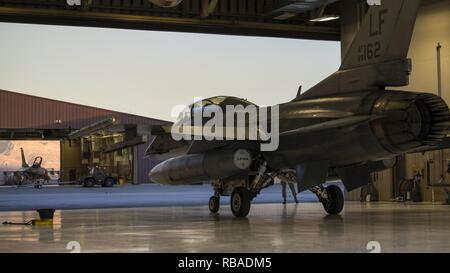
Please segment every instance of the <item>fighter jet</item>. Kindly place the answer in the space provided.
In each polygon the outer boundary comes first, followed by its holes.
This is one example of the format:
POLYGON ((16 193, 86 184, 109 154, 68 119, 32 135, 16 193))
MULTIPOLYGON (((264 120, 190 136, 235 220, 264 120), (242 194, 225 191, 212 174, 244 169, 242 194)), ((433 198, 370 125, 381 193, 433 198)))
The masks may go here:
MULTIPOLYGON (((214 193, 209 202, 209 208, 212 213, 218 213, 221 196, 231 196, 231 210, 235 217, 246 217, 250 210, 252 200, 265 188, 273 184, 274 178, 297 183, 300 192, 310 190, 317 195, 326 212, 333 215, 341 213, 344 205, 343 191, 336 185, 324 186, 328 179, 336 173, 349 192, 371 183, 371 173, 394 167, 398 156, 403 154, 436 149, 450 132, 450 115, 448 106, 441 97, 428 93, 390 90, 389 87, 408 86, 412 63, 407 56, 420 0, 389 0, 369 8, 358 32, 344 57, 339 70, 306 92, 298 94, 294 100, 278 105, 279 109, 279 147, 273 151, 261 150, 262 139, 232 140, 174 139, 173 129, 179 122, 175 122, 172 126, 152 128, 153 140, 147 150, 147 155, 156 159, 165 160, 149 172, 150 180, 161 184, 176 185, 212 181, 214 193)), ((215 97, 192 104, 190 110, 193 117, 198 112, 206 112, 212 109, 241 104, 247 106, 252 104, 244 99, 229 97, 215 97)), ((268 117, 269 124, 274 124, 273 117, 268 117)))
POLYGON ((57 173, 55 171, 51 171, 46 169, 41 166, 43 159, 41 156, 37 156, 34 160, 32 165, 30 166, 26 161, 23 148, 20 148, 21 154, 22 165, 20 169, 16 171, 10 172, 5 171, 4 174, 12 173, 19 181, 18 183, 20 187, 21 186, 29 182, 34 183, 35 188, 39 188, 42 186, 43 182, 47 182, 51 179, 49 175, 57 173))

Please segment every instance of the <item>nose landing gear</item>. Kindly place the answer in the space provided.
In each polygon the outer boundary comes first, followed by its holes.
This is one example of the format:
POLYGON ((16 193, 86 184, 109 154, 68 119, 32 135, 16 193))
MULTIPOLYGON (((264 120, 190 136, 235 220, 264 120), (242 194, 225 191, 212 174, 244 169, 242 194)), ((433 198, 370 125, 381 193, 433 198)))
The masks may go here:
POLYGON ((337 186, 331 185, 327 187, 320 186, 314 187, 311 191, 317 195, 325 210, 328 214, 333 215, 337 215, 341 213, 343 209, 344 205, 344 198, 342 190, 337 186))
POLYGON ((217 213, 219 211, 220 207, 220 197, 216 196, 212 196, 209 200, 209 209, 211 213, 217 213))
MULTIPOLYGON (((249 214, 250 210, 252 197, 250 191, 245 187, 236 187, 233 191, 231 195, 230 202, 231 211, 235 217, 245 217, 249 214)), ((211 213, 217 213, 220 208, 220 196, 221 195, 217 194, 209 198, 209 209, 211 213)))

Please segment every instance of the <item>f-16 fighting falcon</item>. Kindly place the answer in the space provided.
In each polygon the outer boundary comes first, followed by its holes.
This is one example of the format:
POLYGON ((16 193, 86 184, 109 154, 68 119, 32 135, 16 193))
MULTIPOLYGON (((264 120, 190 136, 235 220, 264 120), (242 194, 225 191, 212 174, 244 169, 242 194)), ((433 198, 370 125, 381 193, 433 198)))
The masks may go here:
MULTIPOLYGON (((450 130, 450 117, 448 105, 439 97, 430 93, 403 91, 391 90, 387 88, 408 85, 412 64, 407 55, 420 2, 419 0, 383 0, 381 5, 370 6, 360 28, 346 54, 338 71, 304 93, 300 92, 294 100, 277 106, 278 114, 265 117, 272 130, 279 124, 277 149, 260 149, 267 139, 261 137, 253 139, 216 139, 212 141, 206 138, 176 139, 173 134, 180 121, 168 127, 152 127, 153 140, 147 151, 148 156, 163 161, 148 173, 151 180, 162 184, 177 185, 211 181, 214 193, 209 202, 209 208, 212 213, 218 213, 221 196, 231 196, 231 210, 235 217, 246 217, 250 210, 251 202, 263 189, 273 185, 274 177, 297 183, 299 192, 310 190, 317 195, 328 214, 340 214, 344 204, 343 192, 335 185, 323 186, 332 175, 337 175, 349 192, 371 182, 371 173, 395 166, 397 155, 438 149, 450 130)), ((202 125, 208 126, 204 113, 239 105, 257 107, 258 111, 268 108, 259 107, 245 100, 232 97, 215 97, 192 104, 189 108, 190 115, 184 116, 181 121, 190 120, 193 124, 196 113, 203 113, 202 125)))
POLYGON ((50 174, 53 175, 60 172, 45 169, 41 166, 43 159, 41 156, 36 156, 31 167, 26 161, 23 148, 20 147, 22 164, 21 168, 15 171, 4 171, 4 174, 12 173, 18 180, 18 185, 21 186, 25 185, 27 183, 33 183, 35 188, 41 188, 42 184, 50 180, 50 174))

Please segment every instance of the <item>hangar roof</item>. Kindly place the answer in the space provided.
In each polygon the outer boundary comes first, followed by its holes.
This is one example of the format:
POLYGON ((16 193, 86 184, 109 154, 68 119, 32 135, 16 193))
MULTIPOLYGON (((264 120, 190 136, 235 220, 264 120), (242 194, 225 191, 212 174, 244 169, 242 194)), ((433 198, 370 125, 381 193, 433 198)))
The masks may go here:
POLYGON ((51 129, 72 130, 79 129, 104 119, 115 118, 123 124, 127 123, 153 125, 161 125, 168 124, 168 122, 161 120, 104 109, 72 103, 60 101, 8 91, 0 90, 0 129, 51 129))
POLYGON ((317 18, 326 15, 334 15, 339 14, 338 0, 163 0, 78 0, 52 0, 0 0, 0 22, 12 22, 46 24, 119 28, 132 29, 157 30, 256 36, 283 37, 294 38, 328 40, 340 40, 340 25, 339 20, 312 23, 310 19, 317 18), (171 7, 160 7, 168 3, 172 3, 171 7))
MULTIPOLYGON (((341 29, 346 32, 349 25, 353 25, 355 20, 360 20, 368 6, 365 0, 217 0, 50 0, 0 0, 0 22, 11 22, 41 24, 98 27, 129 29, 169 31, 256 36, 340 41, 341 35, 341 29), (328 21, 321 20, 335 16, 335 20, 328 21), (350 20, 344 18, 351 13, 350 20)), ((423 5, 446 0, 422 0, 423 5)))

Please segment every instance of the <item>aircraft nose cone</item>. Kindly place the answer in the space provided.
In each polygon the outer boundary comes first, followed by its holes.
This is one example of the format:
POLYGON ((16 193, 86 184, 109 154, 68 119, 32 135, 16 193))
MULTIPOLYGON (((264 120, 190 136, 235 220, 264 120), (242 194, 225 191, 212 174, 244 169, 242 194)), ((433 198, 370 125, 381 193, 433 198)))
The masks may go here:
POLYGON ((162 184, 166 184, 169 182, 165 179, 167 176, 165 174, 163 166, 164 166, 164 162, 159 164, 158 165, 151 169, 148 175, 149 180, 150 182, 154 182, 162 184))

